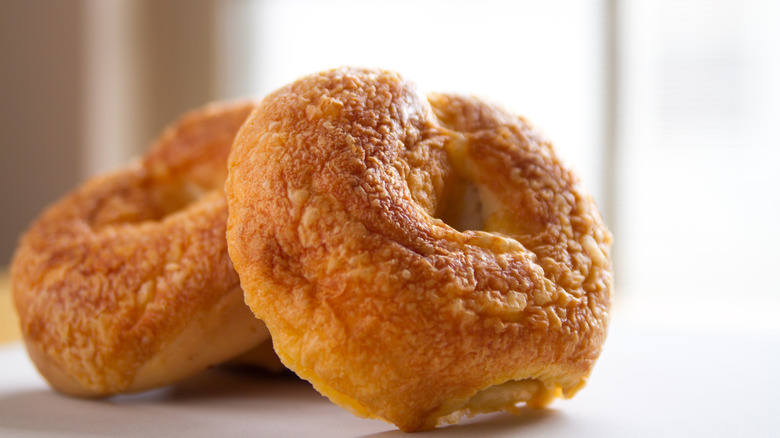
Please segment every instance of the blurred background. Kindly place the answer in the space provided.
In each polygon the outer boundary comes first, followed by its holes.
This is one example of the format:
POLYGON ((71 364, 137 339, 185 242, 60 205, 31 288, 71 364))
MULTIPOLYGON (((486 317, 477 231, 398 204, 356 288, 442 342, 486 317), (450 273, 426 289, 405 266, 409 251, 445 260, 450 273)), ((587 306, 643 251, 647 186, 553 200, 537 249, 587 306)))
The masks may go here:
POLYGON ((529 118, 552 138, 562 156, 578 170, 599 204, 615 237, 616 300, 627 317, 650 323, 658 317, 677 325, 780 330, 780 284, 775 277, 780 237, 780 4, 774 0, 399 0, 393 1, 315 0, 2 0, 0 19, 2 157, 0 161, 0 266, 8 265, 19 235, 43 208, 90 176, 119 166, 143 151, 162 127, 184 111, 215 99, 256 98, 304 74, 345 64, 394 69, 417 82, 421 90, 474 94, 499 103, 529 118))

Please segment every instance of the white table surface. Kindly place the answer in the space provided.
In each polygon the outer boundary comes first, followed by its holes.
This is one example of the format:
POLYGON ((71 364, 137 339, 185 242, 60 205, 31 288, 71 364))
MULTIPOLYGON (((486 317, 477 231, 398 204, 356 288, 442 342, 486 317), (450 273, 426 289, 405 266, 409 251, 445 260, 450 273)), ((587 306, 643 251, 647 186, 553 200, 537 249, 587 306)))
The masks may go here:
MULTIPOLYGON (((614 318, 607 344, 587 387, 571 400, 559 400, 546 410, 525 410, 518 416, 503 413, 478 416, 429 433, 436 436, 613 437, 780 437, 780 333, 775 331, 653 324, 635 320, 630 314, 614 318)), ((37 373, 19 342, 0 348, 0 437, 76 437, 185 436, 189 438, 222 436, 241 437, 361 437, 410 436, 381 421, 356 418, 319 395, 307 383, 293 378, 214 370, 177 385, 139 395, 96 401, 69 398, 51 391, 37 373)))

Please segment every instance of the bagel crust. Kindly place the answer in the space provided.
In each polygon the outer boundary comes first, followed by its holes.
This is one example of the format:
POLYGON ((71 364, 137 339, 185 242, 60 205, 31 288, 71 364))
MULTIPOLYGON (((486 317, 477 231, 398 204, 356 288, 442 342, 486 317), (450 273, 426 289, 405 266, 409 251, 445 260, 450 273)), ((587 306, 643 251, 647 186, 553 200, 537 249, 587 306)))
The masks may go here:
POLYGON ((27 349, 35 365, 54 388, 69 395, 98 396, 139 391, 171 383, 245 352, 268 338, 268 331, 244 304, 238 278, 228 256, 225 238, 227 206, 223 191, 227 159, 236 132, 256 104, 244 103, 213 104, 189 113, 166 130, 144 158, 112 174, 95 177, 46 210, 21 239, 11 269, 13 295, 27 349))
POLYGON ((238 133, 230 158, 226 191, 229 205, 228 246, 250 308, 268 325, 278 355, 287 367, 311 382, 318 391, 359 416, 383 418, 405 431, 418 431, 457 421, 461 416, 501 410, 516 411, 518 402, 540 408, 559 396, 569 397, 583 387, 605 341, 612 286, 610 259, 611 236, 592 201, 573 172, 558 159, 551 143, 525 120, 478 99, 449 95, 420 96, 413 85, 393 72, 342 68, 305 77, 267 96, 238 133))

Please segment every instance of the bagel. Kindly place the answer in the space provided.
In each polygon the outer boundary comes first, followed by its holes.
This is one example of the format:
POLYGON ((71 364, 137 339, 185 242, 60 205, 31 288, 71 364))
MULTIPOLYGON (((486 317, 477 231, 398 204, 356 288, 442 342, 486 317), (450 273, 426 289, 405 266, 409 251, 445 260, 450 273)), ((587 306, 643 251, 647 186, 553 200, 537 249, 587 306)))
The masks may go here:
POLYGON ((223 190, 229 150, 239 128, 256 104, 244 102, 212 105, 188 113, 166 130, 143 158, 113 173, 93 178, 43 212, 21 239, 13 259, 11 270, 13 295, 28 353, 40 372, 56 390, 72 395, 99 396, 140 391, 172 383, 245 352, 268 339, 268 331, 244 304, 239 281, 228 256, 225 237, 227 207, 223 190))
POLYGON ((226 192, 228 200, 228 250, 239 275, 247 304, 270 329, 275 349, 284 364, 334 402, 359 416, 381 418, 406 431, 419 431, 458 421, 462 416, 502 410, 516 411, 520 402, 540 408, 560 396, 569 397, 583 387, 605 341, 611 297, 610 234, 576 174, 561 162, 549 141, 526 120, 475 98, 441 94, 424 97, 396 72, 343 68, 306 76, 266 97, 238 133, 230 157, 226 192))

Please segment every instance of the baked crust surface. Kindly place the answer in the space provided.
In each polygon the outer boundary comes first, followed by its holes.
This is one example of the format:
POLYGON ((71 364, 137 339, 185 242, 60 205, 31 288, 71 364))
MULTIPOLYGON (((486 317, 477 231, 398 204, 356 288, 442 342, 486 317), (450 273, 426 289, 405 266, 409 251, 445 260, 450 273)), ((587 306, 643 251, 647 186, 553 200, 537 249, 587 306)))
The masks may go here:
POLYGON ((266 327, 245 306, 239 280, 228 256, 225 237, 227 206, 223 191, 227 159, 235 134, 256 104, 247 102, 224 104, 213 104, 187 114, 168 128, 143 158, 115 172, 93 178, 44 211, 20 240, 11 268, 14 299, 27 349, 34 363, 54 388, 72 395, 98 396, 137 391, 172 383, 246 351, 269 337, 266 327))
POLYGON ((541 407, 557 396, 571 396, 584 385, 605 340, 612 285, 610 258, 611 235, 576 175, 558 159, 551 142, 525 120, 475 98, 447 95, 420 96, 413 85, 393 72, 343 68, 304 77, 266 97, 238 134, 231 153, 226 191, 229 205, 228 248, 244 289, 247 304, 271 331, 275 349, 284 363, 334 402, 361 416, 382 418, 407 431, 425 430, 475 413, 515 409, 518 402, 541 407))

